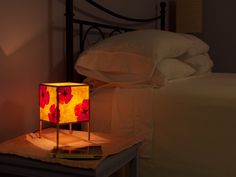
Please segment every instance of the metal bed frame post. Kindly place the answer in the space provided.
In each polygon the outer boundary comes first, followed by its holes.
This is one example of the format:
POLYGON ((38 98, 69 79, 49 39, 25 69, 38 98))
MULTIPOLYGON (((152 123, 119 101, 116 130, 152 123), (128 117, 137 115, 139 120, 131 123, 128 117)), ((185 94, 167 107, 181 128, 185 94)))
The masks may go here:
POLYGON ((73 55, 74 55, 73 50, 73 15, 74 17, 73 10, 73 0, 66 0, 65 17, 66 15, 66 67, 67 65, 66 72, 66 81, 73 81, 73 69, 72 69, 74 64, 74 60, 73 55))
POLYGON ((160 26, 161 30, 165 30, 165 16, 166 10, 165 12, 166 4, 163 0, 160 4, 160 9, 161 7, 160 14, 160 26))
POLYGON ((83 35, 83 24, 81 23, 79 28, 80 32, 79 30, 80 36, 80 42, 79 40, 80 44, 80 52, 84 50, 84 46, 83 35))

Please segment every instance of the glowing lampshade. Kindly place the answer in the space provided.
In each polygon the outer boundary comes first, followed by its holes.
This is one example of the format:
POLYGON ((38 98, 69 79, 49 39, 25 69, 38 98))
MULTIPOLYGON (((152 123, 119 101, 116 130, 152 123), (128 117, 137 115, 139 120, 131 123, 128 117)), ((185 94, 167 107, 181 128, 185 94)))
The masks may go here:
POLYGON ((71 123, 82 122, 89 122, 90 118, 89 113, 89 106, 90 108, 89 99, 89 86, 81 83, 64 82, 62 83, 41 83, 39 87, 39 96, 40 118, 40 135, 41 133, 42 125, 42 121, 46 121, 57 125, 57 145, 58 147, 59 135, 59 124, 65 124, 69 123, 71 128, 71 123))
POLYGON ((57 124, 71 123, 80 122, 84 122, 89 121, 89 86, 84 84, 67 82, 62 83, 44 83, 40 84, 40 99, 39 97, 40 103, 40 120, 46 121, 57 124))

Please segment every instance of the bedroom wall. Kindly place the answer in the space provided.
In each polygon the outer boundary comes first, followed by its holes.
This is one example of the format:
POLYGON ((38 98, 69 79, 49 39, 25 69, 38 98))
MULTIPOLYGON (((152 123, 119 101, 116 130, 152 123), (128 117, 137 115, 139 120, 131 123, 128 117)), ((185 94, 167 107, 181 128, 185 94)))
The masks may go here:
POLYGON ((56 0, 0 0, 0 20, 1 24, 0 33, 0 80, 1 84, 0 91, 0 141, 28 132, 32 131, 37 129, 39 124, 38 91, 38 86, 40 82, 51 81, 59 81, 64 79, 65 75, 65 70, 63 66, 64 62, 64 17, 64 3, 56 0))

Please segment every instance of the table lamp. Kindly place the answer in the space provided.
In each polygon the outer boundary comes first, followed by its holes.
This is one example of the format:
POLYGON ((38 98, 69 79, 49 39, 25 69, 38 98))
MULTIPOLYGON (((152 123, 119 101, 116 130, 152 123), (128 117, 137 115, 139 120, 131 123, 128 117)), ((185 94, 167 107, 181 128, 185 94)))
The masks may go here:
POLYGON ((52 123, 57 126, 56 145, 57 149, 59 146, 59 125, 64 124, 70 124, 70 131, 72 134, 72 123, 84 122, 88 122, 88 140, 90 140, 90 133, 89 124, 90 118, 89 114, 90 110, 89 111, 90 106, 89 101, 89 86, 85 84, 79 83, 65 82, 60 83, 41 83, 39 87, 39 95, 40 117, 40 129, 39 133, 41 138, 42 130, 42 122, 44 121, 52 123))

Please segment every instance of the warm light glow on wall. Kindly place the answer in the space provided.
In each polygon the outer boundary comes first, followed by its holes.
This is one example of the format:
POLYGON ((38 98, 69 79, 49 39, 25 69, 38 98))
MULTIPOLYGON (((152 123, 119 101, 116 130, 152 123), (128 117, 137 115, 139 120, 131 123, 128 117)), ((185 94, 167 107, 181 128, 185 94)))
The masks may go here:
POLYGON ((189 33, 203 32, 202 31, 202 0, 176 0, 176 32, 189 33))
POLYGON ((39 90, 40 94, 39 102, 40 110, 40 120, 47 121, 56 124, 72 123, 79 122, 85 122, 89 121, 89 86, 85 84, 66 82, 62 83, 44 83, 40 84, 39 90))

